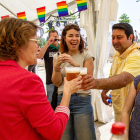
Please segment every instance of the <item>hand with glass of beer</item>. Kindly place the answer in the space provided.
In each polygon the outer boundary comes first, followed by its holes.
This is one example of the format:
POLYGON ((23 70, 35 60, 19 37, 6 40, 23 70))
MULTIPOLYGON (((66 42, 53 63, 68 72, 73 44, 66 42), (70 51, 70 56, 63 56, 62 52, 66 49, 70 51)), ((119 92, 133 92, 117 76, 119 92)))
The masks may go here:
POLYGON ((80 69, 82 68, 79 67, 65 67, 66 73, 66 78, 69 82, 70 81, 74 79, 77 78, 80 73, 80 69))

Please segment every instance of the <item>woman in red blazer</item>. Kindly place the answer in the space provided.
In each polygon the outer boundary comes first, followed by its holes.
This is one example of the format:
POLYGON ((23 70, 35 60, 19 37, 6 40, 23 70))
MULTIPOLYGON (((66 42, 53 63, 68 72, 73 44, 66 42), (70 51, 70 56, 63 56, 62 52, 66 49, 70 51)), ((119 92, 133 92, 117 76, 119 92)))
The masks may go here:
POLYGON ((72 93, 76 92, 82 83, 81 76, 69 82, 65 80, 65 83, 63 97, 60 106, 59 105, 54 112, 47 98, 42 80, 35 74, 30 72, 24 68, 29 65, 33 65, 37 63, 37 52, 39 48, 38 44, 39 42, 36 33, 38 30, 42 31, 42 28, 29 21, 21 20, 23 19, 8 18, 4 18, 0 23, 0 139, 5 140, 60 140, 63 133, 70 114, 69 107, 68 109, 70 98, 72 93))

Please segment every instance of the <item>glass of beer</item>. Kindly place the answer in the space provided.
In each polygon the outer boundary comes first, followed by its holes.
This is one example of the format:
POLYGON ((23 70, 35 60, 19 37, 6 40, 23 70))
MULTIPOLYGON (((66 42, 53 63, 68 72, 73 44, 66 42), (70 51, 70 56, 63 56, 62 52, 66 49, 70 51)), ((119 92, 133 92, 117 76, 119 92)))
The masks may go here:
POLYGON ((77 78, 80 73, 80 69, 82 68, 79 67, 65 67, 66 73, 66 79, 69 81, 73 80, 71 79, 77 78))
MULTIPOLYGON (((81 75, 83 79, 84 75, 85 77, 87 73, 87 68, 86 67, 82 67, 80 71, 80 75, 81 75)), ((84 86, 84 84, 80 85, 83 86, 84 86)))

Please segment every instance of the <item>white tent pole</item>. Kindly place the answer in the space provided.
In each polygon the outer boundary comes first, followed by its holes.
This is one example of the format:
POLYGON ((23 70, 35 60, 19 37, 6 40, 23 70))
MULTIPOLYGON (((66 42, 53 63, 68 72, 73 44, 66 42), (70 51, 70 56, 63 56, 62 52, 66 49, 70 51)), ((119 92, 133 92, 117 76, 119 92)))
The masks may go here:
POLYGON ((10 10, 6 7, 0 2, 0 5, 3 7, 12 14, 16 17, 18 16, 16 15, 10 10))

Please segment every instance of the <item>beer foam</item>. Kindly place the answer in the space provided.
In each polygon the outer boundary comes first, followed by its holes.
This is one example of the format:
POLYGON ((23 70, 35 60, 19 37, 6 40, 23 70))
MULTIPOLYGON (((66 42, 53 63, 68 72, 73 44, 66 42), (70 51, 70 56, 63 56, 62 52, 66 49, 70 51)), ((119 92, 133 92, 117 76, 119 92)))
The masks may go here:
POLYGON ((66 73, 80 73, 80 69, 82 68, 78 67, 66 67, 66 73))
POLYGON ((80 73, 80 75, 86 75, 87 73, 87 68, 85 67, 83 68, 81 68, 80 73))
POLYGON ((84 71, 80 72, 80 75, 86 75, 87 73, 87 71, 84 71))

